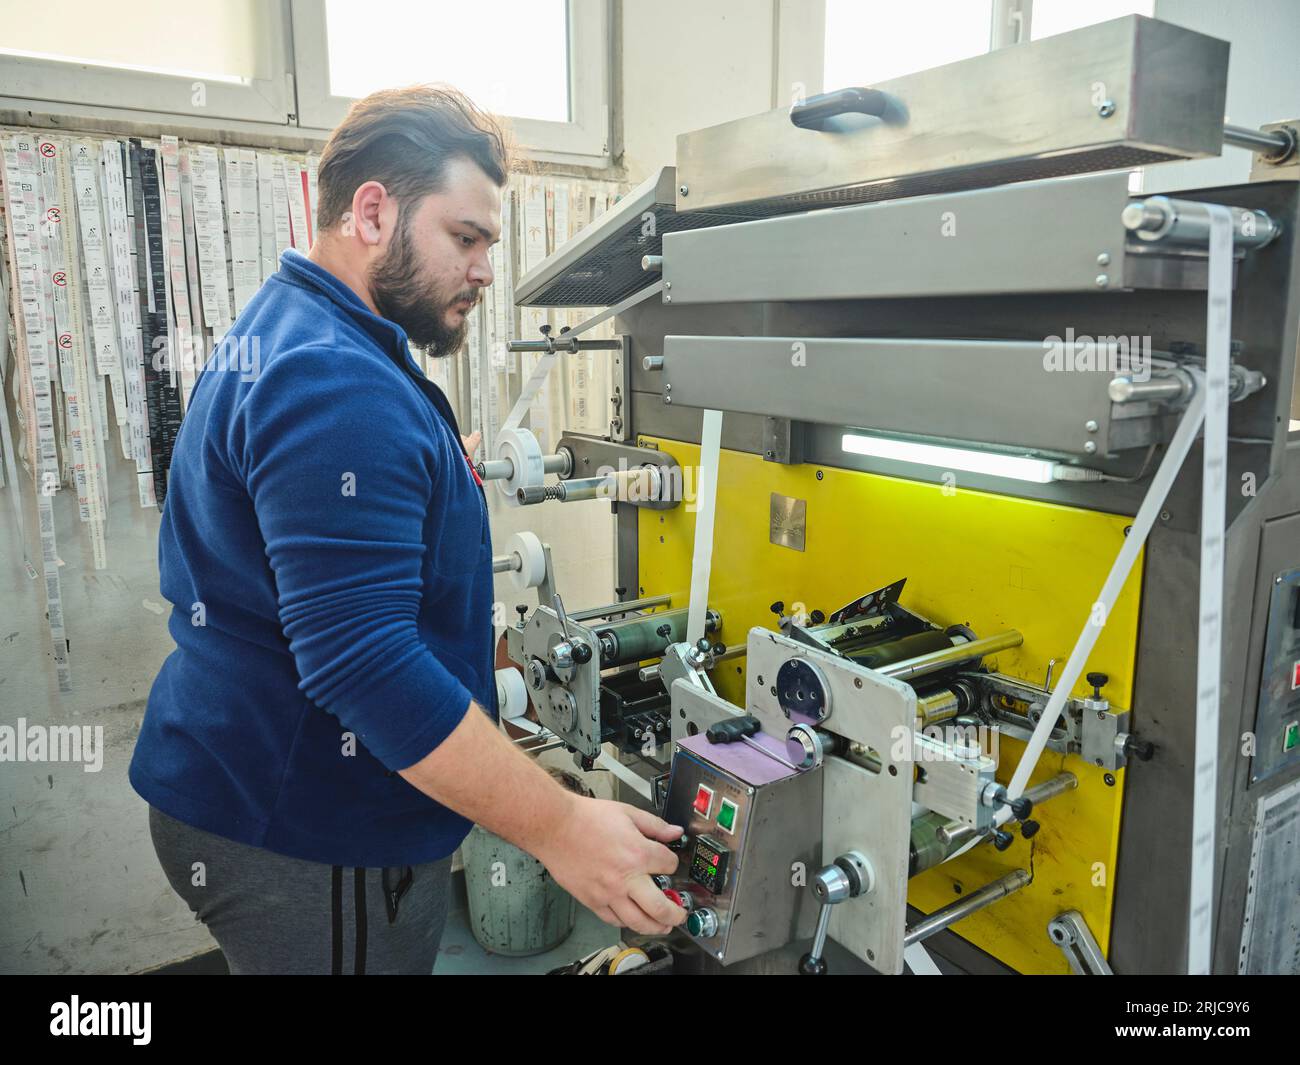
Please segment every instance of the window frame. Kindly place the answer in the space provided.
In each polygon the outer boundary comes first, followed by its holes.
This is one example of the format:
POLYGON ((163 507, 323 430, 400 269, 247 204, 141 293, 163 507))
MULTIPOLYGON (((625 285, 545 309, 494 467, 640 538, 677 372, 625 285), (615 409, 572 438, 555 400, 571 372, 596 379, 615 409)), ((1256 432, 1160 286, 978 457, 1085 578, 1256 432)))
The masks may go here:
POLYGON ((89 107, 139 112, 142 120, 160 116, 184 116, 204 123, 215 121, 252 122, 283 127, 292 125, 294 106, 291 74, 287 60, 289 36, 287 10, 280 1, 254 5, 258 21, 254 37, 265 51, 260 58, 268 64, 268 77, 250 79, 239 84, 191 75, 175 75, 67 60, 44 59, 0 54, 0 100, 19 103, 25 110, 33 103, 48 104, 50 111, 67 107, 71 113, 89 107), (203 104, 195 103, 196 85, 203 84, 203 104))
MULTIPOLYGON (((507 116, 517 147, 532 158, 544 161, 602 167, 610 165, 610 31, 612 24, 609 0, 567 0, 569 55, 568 69, 571 121, 559 122, 507 116)), ((298 120, 301 126, 327 130, 340 123, 353 99, 329 92, 329 60, 324 0, 291 0, 294 64, 297 78, 298 120)))

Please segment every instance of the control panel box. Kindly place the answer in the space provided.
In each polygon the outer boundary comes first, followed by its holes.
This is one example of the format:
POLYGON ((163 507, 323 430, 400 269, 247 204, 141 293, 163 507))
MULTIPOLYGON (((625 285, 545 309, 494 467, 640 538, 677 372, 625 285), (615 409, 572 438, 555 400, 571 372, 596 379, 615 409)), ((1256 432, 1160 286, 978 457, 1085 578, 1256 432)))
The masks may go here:
POLYGON ((822 777, 820 770, 798 771, 786 764, 785 744, 759 732, 752 743, 710 744, 703 734, 685 738, 675 747, 663 817, 685 828, 686 838, 670 890, 692 910, 685 929, 697 945, 726 966, 812 936, 818 909, 808 884, 821 861, 822 777))
POLYGON ((1251 782, 1258 782, 1300 762, 1300 568, 1291 568, 1276 575, 1273 584, 1266 634, 1255 729, 1256 750, 1251 769, 1251 782))

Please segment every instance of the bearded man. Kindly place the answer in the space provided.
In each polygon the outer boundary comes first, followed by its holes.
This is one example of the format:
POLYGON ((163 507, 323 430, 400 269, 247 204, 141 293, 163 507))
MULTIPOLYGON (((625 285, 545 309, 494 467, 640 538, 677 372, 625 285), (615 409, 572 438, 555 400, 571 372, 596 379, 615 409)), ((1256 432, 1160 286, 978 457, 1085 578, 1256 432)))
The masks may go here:
POLYGON ((447 909, 451 856, 475 821, 538 857, 561 885, 608 922, 654 935, 686 917, 654 885, 649 875, 675 871, 677 858, 665 845, 682 831, 632 806, 574 795, 516 749, 496 725, 492 556, 486 500, 447 400, 410 357, 410 343, 440 357, 460 351, 470 311, 493 278, 488 249, 501 237, 501 191, 508 179, 508 157, 499 125, 454 90, 426 86, 378 93, 355 103, 320 155, 316 240, 308 257, 292 249, 235 321, 224 346, 250 342, 257 359, 211 359, 197 381, 175 446, 160 533, 160 581, 176 646, 152 687, 129 778, 147 803, 154 846, 170 883, 211 931, 233 972, 431 973, 447 909))

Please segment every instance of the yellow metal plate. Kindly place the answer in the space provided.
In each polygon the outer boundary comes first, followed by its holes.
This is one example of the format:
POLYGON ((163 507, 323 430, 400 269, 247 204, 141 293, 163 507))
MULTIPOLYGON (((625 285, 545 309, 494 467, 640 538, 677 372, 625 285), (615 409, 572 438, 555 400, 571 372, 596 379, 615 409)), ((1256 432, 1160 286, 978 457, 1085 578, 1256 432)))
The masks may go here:
MULTIPOLYGON (((723 614, 722 642, 742 645, 751 626, 776 627, 770 604, 781 599, 789 611, 821 609, 827 614, 860 595, 906 576, 902 604, 940 625, 965 623, 982 636, 1013 628, 1024 634, 1024 645, 985 661, 1000 672, 1042 684, 1051 658, 1063 667, 1123 540, 1127 519, 1063 506, 852 471, 766 462, 758 456, 724 450, 721 455, 709 604, 723 614), (772 492, 806 501, 806 538, 803 552, 770 543, 772 492)), ((1103 770, 1049 750, 1040 761, 1034 782, 1067 769, 1079 778, 1079 789, 1046 804, 1034 815, 1043 827, 1030 843, 1020 838, 1003 854, 986 845, 911 880, 908 903, 928 913, 1016 867, 1030 869, 1034 881, 1021 892, 958 923, 953 930, 1021 973, 1069 972, 1067 963, 1045 933, 1048 922, 1062 911, 1078 910, 1104 950, 1108 948, 1124 773, 1108 786, 1103 770)), ((695 515, 689 502, 668 512, 639 511, 639 595, 672 594, 674 608, 688 602, 695 515)), ((1140 558, 1102 632, 1086 668, 1109 674, 1106 694, 1117 708, 1131 706, 1142 562, 1140 558)), ((738 705, 744 705, 744 659, 725 662, 713 675, 719 692, 738 705)), ((696 445, 644 436, 639 443, 669 452, 693 478, 700 451, 696 445)), ((1002 739, 998 780, 1009 781, 1024 744, 1002 739)), ((1085 695, 1090 689, 1080 682, 1074 694, 1085 695)))

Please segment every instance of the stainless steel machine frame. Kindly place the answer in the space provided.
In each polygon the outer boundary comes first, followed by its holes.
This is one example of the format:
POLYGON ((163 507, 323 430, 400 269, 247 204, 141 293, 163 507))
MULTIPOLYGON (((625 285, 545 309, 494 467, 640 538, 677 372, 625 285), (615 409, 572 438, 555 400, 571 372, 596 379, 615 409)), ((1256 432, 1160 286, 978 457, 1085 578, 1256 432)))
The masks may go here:
MULTIPOLYGON (((843 212, 845 225, 879 226, 882 235, 904 218, 972 217, 973 239, 959 251, 960 271, 947 264, 955 244, 925 237, 907 244, 836 242, 837 210, 674 234, 663 241, 664 291, 620 313, 623 438, 645 435, 699 443, 703 402, 726 409, 721 446, 767 458, 937 482, 938 471, 844 452, 840 439, 851 428, 918 432, 881 414, 919 396, 934 426, 955 426, 979 445, 1023 450, 1043 444, 1027 438, 1024 424, 1057 425, 1060 451, 1108 478, 1030 483, 967 473, 965 487, 1119 515, 1134 515, 1150 480, 1152 466, 1136 443, 1167 441, 1175 418, 1159 401, 1142 409, 1148 435, 1123 447, 1075 447, 1088 421, 1102 425, 1116 392, 1088 397, 1086 412, 1070 389, 1037 395, 1024 423, 998 430, 978 421, 972 402, 1006 403, 1005 381, 990 380, 967 397, 933 385, 932 370, 902 358, 908 347, 988 345, 989 353, 1040 344, 1070 322, 1082 333, 1150 338, 1151 349, 1192 365, 1205 353, 1204 248, 1168 246, 1150 261, 1124 225, 1115 180, 1058 178, 975 193, 961 190, 1042 175, 1013 156, 1004 171, 970 153, 961 159, 981 173, 948 174, 937 195, 843 212), (704 360, 736 339, 757 355, 797 339, 816 351, 853 350, 881 361, 884 396, 864 417, 814 416, 826 378, 792 376, 772 402, 733 381, 740 409, 725 403, 726 389, 705 387, 704 360), (1045 248, 1087 249, 1095 273, 1089 286, 1083 258, 1044 277, 1007 258, 1009 242, 1033 259, 1045 248), (825 253, 837 266, 808 278, 780 265, 825 253), (701 267, 723 262, 736 268, 725 277, 701 267), (1112 218, 1089 234, 1076 221, 1112 218), (675 386, 667 401, 665 368, 675 386), (1023 204, 1041 204, 1028 219, 1023 204)), ((1249 184, 1179 191, 1180 202, 1225 204, 1271 220, 1272 238, 1238 254, 1232 298, 1233 364, 1256 382, 1230 406, 1228 485, 1226 547, 1213 969, 1237 972, 1247 936, 1266 937, 1259 906, 1247 909, 1259 813, 1274 795, 1300 805, 1300 749, 1265 759, 1240 756, 1244 737, 1280 744, 1283 736, 1258 734, 1260 703, 1288 662, 1268 628, 1300 562, 1300 432, 1289 426, 1300 410, 1296 365, 1300 319, 1300 167, 1258 158, 1249 184)), ((1127 772, 1108 962, 1116 973, 1179 973, 1186 968, 1193 770, 1201 469, 1198 444, 1181 470, 1146 546, 1131 727, 1156 741, 1159 755, 1127 772)), ((892 194, 884 179, 905 177, 919 140, 897 137, 892 154, 869 165, 792 152, 788 114, 777 112, 684 137, 679 149, 677 211, 734 204, 753 215, 892 194), (772 157, 789 162, 785 169, 759 165, 772 157)), ((1203 48, 1200 62, 1162 62, 1142 49, 1171 30, 1138 18, 1058 38, 1112 57, 1104 81, 1138 94, 1115 108, 1152 105, 1151 117, 1093 146, 1122 149, 1114 165, 1218 152, 1204 115, 1221 122, 1224 46, 1183 39, 1181 47, 1203 48), (1178 84, 1195 103, 1185 111, 1178 84)), ((1040 153, 1055 104, 1036 101, 1055 81, 1011 78, 1016 105, 976 108, 968 83, 958 92, 962 64, 913 78, 929 103, 958 106, 952 143, 989 129, 1015 130, 1027 106, 1040 153)), ((638 522, 654 516, 619 506, 619 583, 637 587, 638 522)), ((1085 170, 1101 165, 1073 125, 1063 142, 1085 170)), ((1294 906, 1269 911, 1283 934, 1294 906)), ((1109 130, 1096 108, 1074 120, 1109 130)), ((1290 718, 1268 709, 1270 733, 1290 718)), ((852 840, 827 840, 826 858, 852 840)), ((852 937, 835 919, 831 935, 852 937)), ((1284 884, 1295 870, 1269 874, 1284 884)), ((750 712, 771 715, 760 699, 750 712)))

